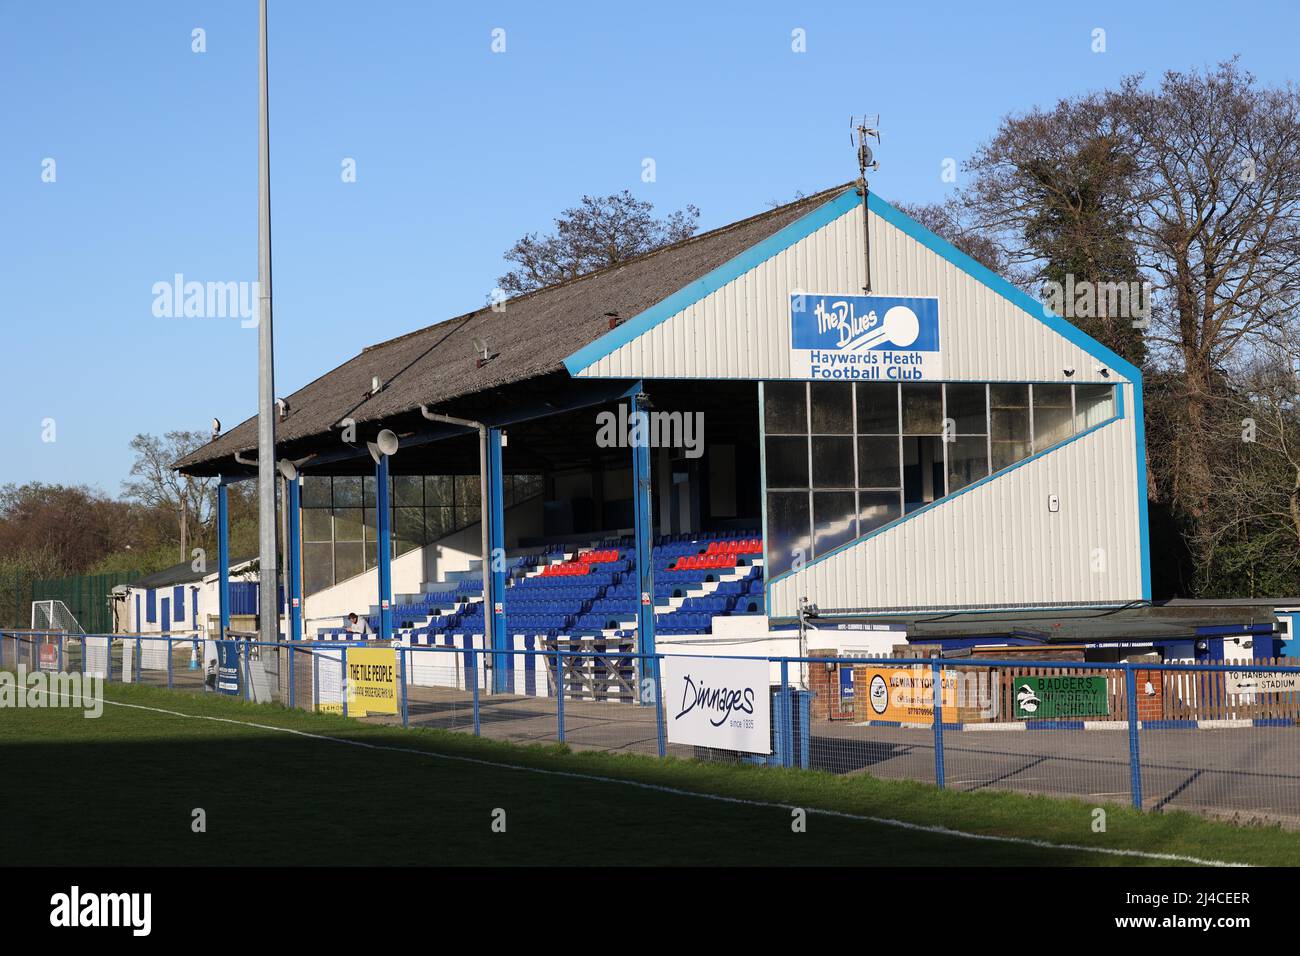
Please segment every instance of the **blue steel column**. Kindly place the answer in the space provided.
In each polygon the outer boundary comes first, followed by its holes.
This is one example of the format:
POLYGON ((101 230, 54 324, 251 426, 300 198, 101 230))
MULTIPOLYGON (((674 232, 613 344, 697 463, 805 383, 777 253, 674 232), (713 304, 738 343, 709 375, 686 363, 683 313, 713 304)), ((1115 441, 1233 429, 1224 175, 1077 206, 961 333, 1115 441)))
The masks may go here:
MULTIPOLYGON (((638 651, 644 662, 641 678, 641 698, 647 697, 646 688, 652 687, 657 669, 655 641, 654 575, 653 562, 653 532, 651 502, 651 466, 649 424, 647 412, 639 406, 640 386, 633 395, 632 438, 634 490, 635 569, 638 583, 637 621, 638 651)), ((643 699, 641 703, 653 703, 643 699)))
POLYGON ((510 691, 513 685, 513 658, 501 652, 510 650, 504 609, 505 581, 504 554, 504 486, 502 456, 502 431, 498 428, 488 428, 488 488, 484 491, 488 495, 489 513, 488 539, 492 594, 485 598, 493 603, 485 609, 490 611, 491 645, 495 652, 493 659, 493 692, 502 693, 510 691))
POLYGON ((297 642, 302 638, 301 552, 300 517, 300 478, 296 477, 288 483, 288 553, 290 636, 290 641, 297 642))
POLYGON ((228 490, 226 480, 223 476, 218 483, 218 497, 217 518, 219 577, 218 583, 219 629, 218 638, 225 639, 230 625, 230 609, 229 586, 230 569, 228 515, 228 490))
POLYGON ((389 512, 389 475, 388 456, 380 454, 376 467, 377 548, 378 584, 380 615, 379 639, 387 641, 392 639, 391 610, 391 542, 389 512))

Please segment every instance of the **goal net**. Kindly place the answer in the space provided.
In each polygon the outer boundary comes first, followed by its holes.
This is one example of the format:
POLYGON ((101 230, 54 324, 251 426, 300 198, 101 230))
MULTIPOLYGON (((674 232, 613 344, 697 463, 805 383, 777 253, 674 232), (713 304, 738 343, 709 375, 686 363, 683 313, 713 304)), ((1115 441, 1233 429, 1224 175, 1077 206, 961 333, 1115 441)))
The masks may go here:
POLYGON ((75 616, 62 600, 44 600, 32 602, 31 621, 31 630, 83 635, 86 633, 78 622, 75 616))

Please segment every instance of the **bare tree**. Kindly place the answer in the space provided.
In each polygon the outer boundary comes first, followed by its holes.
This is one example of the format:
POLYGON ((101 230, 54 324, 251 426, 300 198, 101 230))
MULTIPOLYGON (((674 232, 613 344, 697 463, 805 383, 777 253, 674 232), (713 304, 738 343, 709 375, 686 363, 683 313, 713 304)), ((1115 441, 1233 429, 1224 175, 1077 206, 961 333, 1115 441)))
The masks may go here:
POLYGON ((927 229, 950 242, 958 249, 999 275, 1019 284, 1027 280, 1020 270, 1016 269, 997 238, 973 223, 967 215, 959 199, 954 197, 940 203, 922 204, 896 203, 898 209, 927 229))
POLYGON ((179 474, 171 466, 185 455, 208 442, 210 436, 198 431, 174 430, 161 437, 140 433, 129 443, 136 456, 130 472, 131 478, 123 482, 123 494, 148 506, 171 512, 176 515, 181 561, 188 559, 191 522, 206 526, 212 515, 212 489, 215 478, 179 474))
POLYGON ((525 235, 506 252, 505 259, 517 266, 497 280, 500 288, 508 294, 517 295, 580 276, 691 237, 698 228, 699 210, 693 204, 672 213, 665 219, 654 218, 652 203, 634 198, 628 190, 602 197, 584 196, 578 206, 567 209, 555 220, 555 232, 541 237, 535 232, 525 235))
POLYGON ((1173 477, 1173 495, 1195 520, 1207 511, 1214 491, 1212 450, 1200 437, 1206 433, 1217 381, 1248 361, 1257 346, 1283 344, 1300 299, 1300 94, 1292 87, 1264 89, 1233 60, 1203 72, 1167 72, 1157 89, 1144 88, 1141 77, 1131 77, 1104 99, 1105 110, 1117 120, 1119 133, 1130 141, 1135 164, 1130 198, 1131 233, 1142 267, 1152 275, 1164 301, 1148 334, 1148 345, 1183 371, 1185 422, 1180 472, 1173 477))

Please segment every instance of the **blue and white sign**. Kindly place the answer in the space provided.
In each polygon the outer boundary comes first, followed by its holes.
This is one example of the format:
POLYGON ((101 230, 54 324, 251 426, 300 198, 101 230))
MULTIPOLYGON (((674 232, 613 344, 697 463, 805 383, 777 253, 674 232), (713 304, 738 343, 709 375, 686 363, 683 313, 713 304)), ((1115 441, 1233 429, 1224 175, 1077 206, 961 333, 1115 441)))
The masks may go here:
POLYGON ((847 295, 791 293, 791 375, 819 380, 914 381, 941 379, 943 374, 940 346, 939 304, 938 298, 871 295, 847 295))
POLYGON ((761 754, 771 754, 770 682, 768 661, 685 656, 669 656, 662 659, 662 681, 668 740, 675 743, 761 754))

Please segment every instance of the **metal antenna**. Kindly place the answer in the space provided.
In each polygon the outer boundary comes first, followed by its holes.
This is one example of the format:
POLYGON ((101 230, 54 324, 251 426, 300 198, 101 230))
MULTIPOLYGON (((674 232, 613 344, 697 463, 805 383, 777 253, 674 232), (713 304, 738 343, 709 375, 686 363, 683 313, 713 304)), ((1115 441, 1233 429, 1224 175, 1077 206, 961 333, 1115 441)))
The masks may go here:
POLYGON ((851 143, 856 144, 859 169, 858 192, 862 196, 863 208, 864 276, 863 292, 870 295, 871 285, 870 239, 868 216, 868 194, 867 171, 879 169, 879 163, 875 161, 874 154, 869 142, 873 138, 878 145, 881 139, 879 129, 879 114, 869 116, 865 114, 859 117, 850 117, 851 143))

